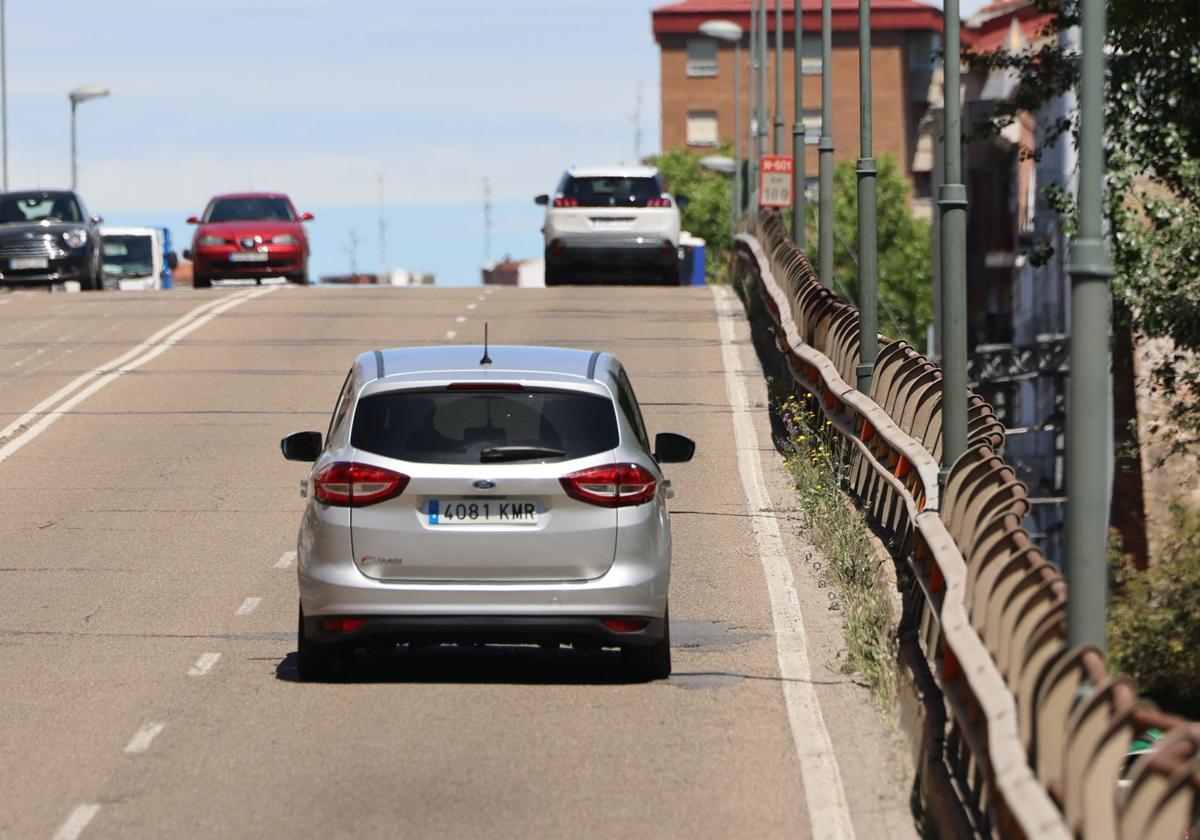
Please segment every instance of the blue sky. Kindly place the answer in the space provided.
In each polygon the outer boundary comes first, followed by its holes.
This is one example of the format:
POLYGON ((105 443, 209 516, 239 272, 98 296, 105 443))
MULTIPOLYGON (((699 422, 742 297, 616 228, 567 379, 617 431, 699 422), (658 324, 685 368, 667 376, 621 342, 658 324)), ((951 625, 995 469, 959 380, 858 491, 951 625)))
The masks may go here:
POLYGON ((492 258, 539 256, 541 211, 530 198, 551 189, 565 165, 633 160, 635 96, 642 84, 642 154, 658 149, 658 54, 650 29, 650 10, 663 0, 268 0, 107 0, 103 3, 8 1, 7 6, 10 183, 13 188, 66 185, 69 180, 69 90, 83 84, 105 84, 113 96, 79 106, 79 187, 90 209, 113 223, 168 225, 180 249, 191 237, 184 218, 199 211, 212 193, 244 189, 283 190, 318 217, 310 226, 314 274, 348 270, 350 229, 359 234, 358 266, 367 271, 379 265, 378 176, 384 176, 387 264, 437 272, 440 283, 476 283, 484 256, 482 179, 490 178, 493 196, 492 258))

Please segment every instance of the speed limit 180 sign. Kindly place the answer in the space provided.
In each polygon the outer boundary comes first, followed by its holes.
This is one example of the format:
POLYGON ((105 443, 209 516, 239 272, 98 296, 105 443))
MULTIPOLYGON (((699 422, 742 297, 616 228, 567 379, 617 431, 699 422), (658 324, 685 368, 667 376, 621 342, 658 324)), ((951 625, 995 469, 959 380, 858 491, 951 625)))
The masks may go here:
POLYGON ((793 172, 793 158, 782 156, 765 156, 761 158, 760 169, 759 204, 763 207, 789 207, 792 202, 793 172))

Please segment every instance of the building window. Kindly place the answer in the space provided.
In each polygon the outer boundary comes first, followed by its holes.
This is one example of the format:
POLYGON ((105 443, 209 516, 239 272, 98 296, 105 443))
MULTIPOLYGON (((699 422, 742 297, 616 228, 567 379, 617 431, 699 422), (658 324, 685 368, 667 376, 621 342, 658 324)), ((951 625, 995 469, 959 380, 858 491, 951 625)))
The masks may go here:
POLYGON ((914 70, 928 70, 940 64, 942 46, 940 33, 932 32, 921 32, 911 37, 909 43, 909 55, 910 67, 914 70))
POLYGON ((719 139, 717 115, 716 111, 708 110, 688 111, 687 122, 687 145, 692 146, 717 146, 719 139))
POLYGON ((820 139, 822 122, 822 113, 820 109, 806 109, 802 111, 802 123, 805 129, 804 141, 806 145, 817 145, 820 139))
POLYGON ((707 77, 716 76, 718 71, 717 56, 717 41, 710 39, 692 39, 687 42, 687 77, 707 77))
POLYGON ((801 37, 801 43, 802 73, 806 75, 819 75, 822 70, 821 44, 818 37, 801 37))

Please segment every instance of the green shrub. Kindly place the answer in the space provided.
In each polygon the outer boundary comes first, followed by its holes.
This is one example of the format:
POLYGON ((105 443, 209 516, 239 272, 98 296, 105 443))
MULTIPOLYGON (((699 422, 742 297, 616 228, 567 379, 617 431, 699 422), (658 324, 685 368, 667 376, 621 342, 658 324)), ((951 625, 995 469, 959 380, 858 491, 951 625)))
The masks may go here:
POLYGON ((1166 539, 1159 562, 1148 570, 1138 571, 1122 566, 1116 567, 1109 625, 1110 660, 1114 669, 1136 680, 1143 693, 1165 708, 1192 717, 1200 716, 1200 513, 1177 504, 1172 507, 1176 525, 1166 539))

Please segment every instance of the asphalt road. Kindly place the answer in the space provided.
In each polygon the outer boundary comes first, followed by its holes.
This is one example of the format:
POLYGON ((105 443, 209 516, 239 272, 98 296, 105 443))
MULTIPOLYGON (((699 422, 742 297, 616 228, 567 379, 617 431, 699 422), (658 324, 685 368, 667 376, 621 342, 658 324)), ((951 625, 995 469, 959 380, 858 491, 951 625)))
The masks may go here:
POLYGON ((769 436, 765 387, 733 295, 704 289, 283 289, 0 296, 0 837, 622 837, 913 837, 907 805, 911 781, 891 730, 862 687, 838 671, 840 636, 769 436), (486 320, 494 343, 540 343, 612 350, 627 365, 651 430, 687 433, 699 443, 695 461, 670 467, 675 553, 671 600, 675 674, 665 683, 627 684, 616 653, 448 647, 359 656, 344 683, 313 685, 296 682, 294 547, 304 466, 281 459, 277 440, 291 431, 324 428, 345 372, 357 352, 378 347, 479 341, 486 320), (747 487, 759 487, 771 500, 747 509, 747 487))

